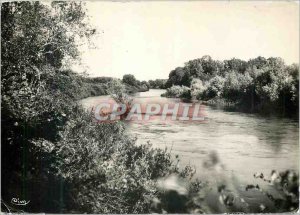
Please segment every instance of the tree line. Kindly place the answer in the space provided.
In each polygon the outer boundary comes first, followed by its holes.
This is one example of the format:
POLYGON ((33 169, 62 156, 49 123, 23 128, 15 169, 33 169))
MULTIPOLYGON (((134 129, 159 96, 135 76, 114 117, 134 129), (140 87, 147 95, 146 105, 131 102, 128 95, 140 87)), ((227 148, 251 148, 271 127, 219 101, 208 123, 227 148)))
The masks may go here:
POLYGON ((283 115, 294 115, 298 113, 299 89, 299 65, 295 64, 290 65, 286 65, 282 59, 273 57, 265 58, 260 56, 256 58, 246 61, 234 58, 229 60, 220 61, 214 60, 209 56, 203 56, 202 58, 191 60, 185 63, 183 67, 178 67, 170 72, 166 85, 168 89, 165 96, 172 97, 193 98, 213 104, 227 104, 235 109, 249 112, 272 113, 283 115))
MULTIPOLYGON (((150 87, 147 81, 140 81, 136 79, 133 75, 129 74, 125 74, 122 79, 119 79, 111 77, 91 77, 84 75, 79 75, 73 71, 69 70, 67 70, 68 74, 68 76, 72 76, 73 79, 76 80, 76 84, 80 90, 79 91, 76 95, 76 99, 82 99, 88 97, 105 95, 109 95, 109 90, 108 90, 114 80, 119 80, 125 86, 126 92, 126 93, 131 94, 135 94, 133 93, 148 91, 150 87)), ((61 82, 63 80, 57 80, 57 82, 61 82)), ((62 83, 65 84, 67 83, 62 83)))

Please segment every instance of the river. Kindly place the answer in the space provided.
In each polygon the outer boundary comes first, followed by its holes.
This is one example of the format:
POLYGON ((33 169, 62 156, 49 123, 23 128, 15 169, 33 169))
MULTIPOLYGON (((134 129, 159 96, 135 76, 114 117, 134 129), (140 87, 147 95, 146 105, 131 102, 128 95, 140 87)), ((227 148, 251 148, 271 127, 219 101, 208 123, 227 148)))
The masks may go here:
MULTIPOLYGON (((272 170, 280 171, 290 169, 298 172, 299 166, 299 144, 298 121, 288 118, 268 117, 264 117, 254 114, 235 112, 230 112, 208 106, 204 106, 204 110, 206 114, 207 118, 206 122, 192 122, 174 121, 167 123, 160 120, 151 120, 145 123, 139 123, 137 122, 129 123, 128 132, 132 135, 137 137, 137 144, 145 144, 148 140, 154 147, 163 148, 167 147, 171 152, 173 156, 179 155, 181 166, 189 164, 196 168, 196 176, 201 179, 216 182, 219 180, 225 180, 230 181, 234 178, 241 182, 238 184, 260 183, 253 177, 253 173, 260 172, 268 176, 272 170), (208 163, 214 160, 215 164, 213 168, 208 168, 204 163, 208 163)), ((176 100, 160 97, 164 90, 149 90, 151 91, 138 93, 135 96, 135 100, 141 103, 157 102, 159 103, 172 102, 176 100)), ((86 108, 96 104, 99 97, 91 97, 81 101, 86 108)))
MULTIPOLYGON (((183 163, 196 166, 200 177, 206 170, 202 164, 209 154, 214 151, 219 157, 220 161, 224 167, 224 171, 229 174, 233 173, 237 175, 242 179, 248 181, 247 178, 252 177, 253 173, 258 172, 269 174, 271 170, 281 170, 292 169, 298 171, 299 167, 299 144, 298 121, 286 118, 268 117, 263 117, 258 115, 238 112, 227 112, 223 110, 213 108, 209 106, 205 106, 205 110, 208 120, 206 123, 196 122, 190 123, 179 121, 174 121, 171 123, 165 123, 158 120, 149 121, 145 124, 132 123, 130 127, 129 132, 136 136, 139 144, 148 141, 155 147, 163 148, 165 147, 172 148, 172 153, 180 155, 183 163)), ((174 100, 160 97, 164 90, 151 90, 147 92, 138 93, 135 97, 146 102, 150 99, 159 101, 166 100, 174 100)))

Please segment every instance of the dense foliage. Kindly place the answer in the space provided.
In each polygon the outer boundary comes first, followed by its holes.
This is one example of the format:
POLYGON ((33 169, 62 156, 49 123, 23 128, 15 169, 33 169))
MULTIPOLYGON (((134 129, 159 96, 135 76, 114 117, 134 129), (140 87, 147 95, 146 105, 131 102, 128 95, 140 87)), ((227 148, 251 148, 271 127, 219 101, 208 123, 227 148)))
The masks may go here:
POLYGON ((153 80, 149 80, 148 82, 149 84, 149 88, 154 89, 165 89, 166 87, 167 80, 165 79, 157 79, 153 80))
MULTIPOLYGON (((108 123, 95 123, 91 115, 84 110, 77 103, 78 99, 91 95, 95 95, 111 93, 111 85, 117 81, 107 78, 88 78, 77 74, 69 70, 67 60, 77 59, 78 41, 88 40, 95 32, 86 22, 85 10, 81 2, 54 2, 50 5, 39 2, 12 2, 2 4, 1 12, 2 74, 1 86, 2 96, 1 100, 2 136, 1 150, 2 156, 1 206, 3 211, 17 212, 24 211, 30 212, 125 213, 143 213, 168 211, 168 197, 165 198, 163 189, 156 186, 160 178, 174 173, 181 178, 187 177, 191 171, 185 169, 180 172, 175 163, 171 162, 170 153, 165 150, 152 149, 149 145, 136 146, 135 141, 125 133, 126 124, 122 122, 108 123), (10 203, 12 198, 30 201, 27 206, 17 206, 10 203), (156 207, 157 201, 161 202, 160 206, 156 207), (156 203, 152 205, 155 198, 156 203)), ((132 84, 125 77, 124 81, 124 89, 132 84)), ((148 85, 135 80, 137 89, 140 85, 148 85)), ((184 202, 178 209, 187 208, 184 202)), ((188 195, 190 191, 183 194, 188 195)))
POLYGON ((267 58, 259 57, 245 61, 234 58, 230 60, 219 61, 213 60, 209 55, 204 57, 187 62, 183 67, 179 67, 170 72, 166 85, 170 87, 174 85, 185 86, 191 88, 191 96, 196 99, 213 102, 216 101, 221 101, 232 104, 240 110, 255 112, 265 112, 270 113, 274 112, 283 115, 293 115, 298 113, 299 89, 299 66, 295 64, 287 66, 281 58, 267 58))
POLYGON ((126 88, 127 92, 131 94, 132 93, 147 91, 149 90, 149 86, 147 82, 145 81, 140 81, 136 79, 134 75, 130 74, 125 74, 122 79, 123 84, 127 87, 126 88))
POLYGON ((180 98, 185 98, 190 99, 191 92, 190 88, 189 88, 185 86, 178 86, 176 85, 166 89, 166 92, 161 95, 165 97, 180 98))
POLYGON ((59 201, 58 195, 64 189, 62 177, 56 177, 51 166, 54 158, 50 154, 43 152, 43 143, 59 141, 59 131, 63 129, 68 117, 73 111, 74 101, 80 91, 81 82, 73 72, 63 69, 69 59, 76 59, 78 55, 76 40, 86 40, 95 33, 85 20, 85 12, 80 3, 53 2, 50 6, 37 2, 13 2, 1 4, 1 42, 2 46, 1 59, 1 86, 2 96, 1 100, 2 136, 1 150, 2 154, 2 198, 9 203, 11 198, 16 197, 24 199, 32 198, 33 203, 30 207, 31 211, 51 210, 63 207, 59 201), (38 140, 41 144, 37 145, 38 140))
MULTIPOLYGON (((95 96, 108 95, 110 86, 112 83, 116 78, 108 77, 89 77, 82 75, 80 76, 76 75, 72 77, 72 78, 77 81, 78 87, 80 87, 77 94, 76 93, 77 99, 87 98, 85 97, 95 96)), ((149 86, 147 82, 146 81, 142 81, 136 80, 134 76, 130 75, 128 76, 132 76, 134 81, 128 81, 126 78, 127 75, 124 75, 125 79, 123 78, 122 82, 125 87, 126 91, 126 93, 131 94, 139 92, 143 92, 149 90, 149 86)), ((72 73, 72 70, 68 72, 72 73)), ((59 79, 58 82, 60 81, 59 79)))

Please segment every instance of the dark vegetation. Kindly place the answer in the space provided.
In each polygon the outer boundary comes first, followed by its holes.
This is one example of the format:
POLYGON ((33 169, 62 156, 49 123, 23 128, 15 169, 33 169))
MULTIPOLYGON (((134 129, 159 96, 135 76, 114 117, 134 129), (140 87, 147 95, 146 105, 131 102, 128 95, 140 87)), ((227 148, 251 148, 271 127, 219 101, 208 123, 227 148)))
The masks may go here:
POLYGON ((80 79, 81 77, 84 86, 82 92, 85 94, 81 96, 81 98, 85 98, 87 97, 94 96, 107 95, 107 93, 108 83, 112 81, 114 79, 110 77, 94 77, 96 78, 88 77, 82 77, 81 75, 80 79))
POLYGON ((287 66, 281 58, 269 58, 259 57, 245 61, 234 58, 230 60, 218 61, 213 59, 209 56, 203 56, 202 58, 189 61, 185 63, 184 67, 178 67, 170 72, 166 86, 168 89, 165 96, 170 97, 186 97, 206 101, 210 104, 220 104, 223 106, 229 106, 237 110, 249 112, 257 112, 267 114, 275 113, 284 116, 293 116, 298 115, 299 89, 299 66, 295 64, 287 66), (180 92, 187 91, 184 87, 188 87, 190 93, 179 96, 180 92))
POLYGON ((128 74, 127 74, 123 76, 122 80, 123 84, 125 84, 126 89, 127 93, 132 94, 132 93, 148 91, 150 86, 149 86, 148 82, 144 81, 140 81, 135 79, 134 75, 128 74))
MULTIPOLYGON (((255 178, 262 180, 267 183, 269 183, 273 185, 275 189, 280 190, 280 195, 275 194, 269 191, 263 189, 258 185, 247 185, 245 189, 248 190, 254 189, 259 191, 265 196, 273 203, 273 211, 278 213, 282 212, 291 211, 296 211, 299 207, 299 179, 298 175, 294 172, 289 170, 280 172, 273 170, 271 173, 271 177, 269 178, 262 174, 263 173, 258 174, 254 174, 255 178)), ((267 208, 266 206, 261 207, 261 212, 270 211, 271 208, 267 208)))
MULTIPOLYGON (((2 4, 1 11, 1 90, 2 94, 1 103, 1 210, 7 212, 86 213, 199 213, 210 211, 204 202, 203 192, 205 185, 197 180, 191 180, 195 170, 189 166, 178 169, 178 158, 173 160, 170 153, 166 150, 154 149, 148 144, 137 146, 133 138, 125 133, 126 124, 121 121, 110 123, 95 123, 91 114, 78 105, 78 99, 92 95, 113 94, 118 102, 118 95, 122 96, 121 100, 127 98, 112 89, 116 81, 109 78, 87 78, 67 69, 69 60, 78 60, 78 41, 88 42, 96 32, 87 22, 83 2, 52 2, 51 6, 38 2, 8 2, 2 4), (27 206, 18 206, 10 203, 12 198, 29 201, 27 206)), ((121 84, 127 91, 132 86, 137 90, 149 88, 146 82, 140 82, 130 75, 125 75, 121 84)))
MULTIPOLYGON (((107 77, 87 77, 82 75, 80 76, 72 71, 68 70, 68 75, 73 77, 72 78, 73 80, 77 80, 73 83, 80 89, 76 95, 77 99, 80 99, 92 96, 96 96, 107 95, 109 94, 108 90, 112 82, 115 78, 107 77)), ((122 82, 124 85, 126 89, 126 93, 130 94, 134 94, 134 93, 147 91, 149 90, 149 86, 147 82, 146 81, 142 81, 136 80, 134 76, 129 74, 130 75, 124 75, 122 82)), ((63 80, 57 80, 57 82, 61 82, 63 80)))
POLYGON ((149 80, 148 82, 151 89, 165 89, 166 87, 166 85, 167 79, 157 79, 153 80, 149 80))
MULTIPOLYGON (((125 134, 125 125, 122 121, 109 124, 94 123, 92 116, 84 110, 77 103, 78 99, 91 95, 98 95, 108 93, 105 87, 112 81, 108 78, 86 78, 65 68, 69 66, 65 59, 78 60, 78 49, 77 40, 88 42, 95 32, 85 21, 85 10, 81 2, 52 2, 50 7, 39 2, 11 2, 2 4, 1 13, 1 42, 2 46, 1 59, 1 89, 2 93, 1 102, 1 166, 2 173, 1 188, 1 211, 16 212, 25 211, 29 212, 92 213, 148 213, 154 210, 158 212, 168 211, 169 206, 163 204, 159 208, 152 204, 154 199, 158 202, 163 202, 164 191, 156 186, 157 182, 160 178, 174 173, 182 179, 190 175, 188 170, 179 171, 175 164, 171 161, 170 154, 165 150, 151 149, 149 145, 137 146, 134 139, 125 134), (25 206, 18 206, 11 204, 12 197, 31 202, 25 206)), ((129 88, 133 85, 135 90, 142 86, 146 89, 147 82, 138 82, 131 74, 123 77, 124 86, 129 88)))

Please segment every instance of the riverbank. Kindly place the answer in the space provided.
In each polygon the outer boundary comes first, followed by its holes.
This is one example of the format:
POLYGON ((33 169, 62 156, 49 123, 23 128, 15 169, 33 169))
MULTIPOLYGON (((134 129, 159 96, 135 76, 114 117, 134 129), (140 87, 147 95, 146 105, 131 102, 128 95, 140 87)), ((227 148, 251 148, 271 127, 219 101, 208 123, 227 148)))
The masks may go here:
POLYGON ((160 96, 168 98, 178 98, 182 99, 186 101, 194 101, 192 102, 198 101, 203 104, 212 106, 217 108, 221 108, 228 111, 233 111, 247 113, 253 113, 258 114, 262 116, 273 116, 293 118, 298 119, 299 117, 299 112, 295 110, 297 110, 297 105, 295 104, 287 107, 279 102, 272 102, 270 101, 266 102, 254 103, 247 101, 243 102, 243 100, 237 100, 227 99, 221 96, 216 96, 212 98, 208 99, 202 96, 202 94, 197 94, 197 90, 184 86, 172 86, 171 88, 167 88, 165 92, 160 96))
POLYGON ((240 104, 236 102, 231 102, 226 100, 222 98, 215 98, 205 101, 201 101, 201 103, 212 107, 225 110, 225 111, 238 112, 250 114, 257 114, 258 116, 267 117, 282 117, 297 120, 299 119, 299 113, 294 111, 288 112, 286 110, 276 106, 275 104, 262 105, 258 106, 254 106, 242 104, 240 104))
MULTIPOLYGON (((109 94, 108 90, 114 78, 110 77, 94 77, 96 78, 78 76, 78 77, 74 76, 73 79, 78 79, 77 84, 82 87, 81 88, 80 94, 78 95, 78 99, 82 99, 95 96, 100 96, 107 95, 109 94)), ((125 83, 123 80, 122 83, 125 87, 126 93, 132 95, 138 92, 144 92, 149 90, 148 86, 149 85, 141 84, 141 82, 136 81, 132 83, 125 83)))

